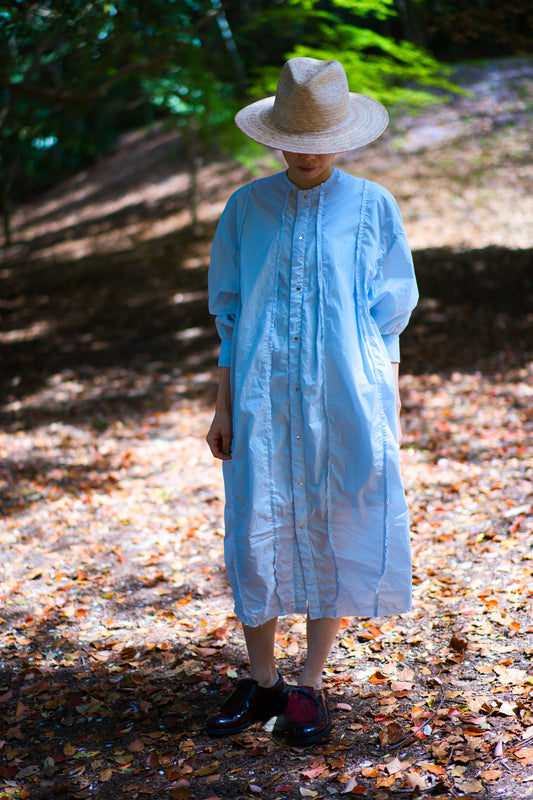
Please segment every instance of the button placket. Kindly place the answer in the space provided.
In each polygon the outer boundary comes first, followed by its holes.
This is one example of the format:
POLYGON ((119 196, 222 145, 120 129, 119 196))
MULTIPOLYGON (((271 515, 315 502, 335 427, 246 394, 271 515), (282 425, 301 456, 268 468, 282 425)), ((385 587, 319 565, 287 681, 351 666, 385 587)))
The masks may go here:
POLYGON ((291 421, 291 456, 295 527, 301 547, 307 548, 305 544, 307 525, 307 506, 304 485, 304 463, 303 419, 300 386, 300 351, 302 316, 303 312, 306 251, 306 240, 305 236, 309 215, 309 204, 299 195, 297 204, 292 251, 291 278, 291 305, 289 343, 289 398, 291 421))

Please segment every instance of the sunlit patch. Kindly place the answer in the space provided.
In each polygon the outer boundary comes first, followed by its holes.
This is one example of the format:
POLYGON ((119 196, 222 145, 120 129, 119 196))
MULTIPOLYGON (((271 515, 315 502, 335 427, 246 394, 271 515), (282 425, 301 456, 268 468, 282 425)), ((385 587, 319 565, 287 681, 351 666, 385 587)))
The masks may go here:
POLYGON ((180 304, 197 301, 201 301, 207 298, 207 291, 205 290, 203 291, 179 292, 174 295, 172 299, 175 304, 180 304))
POLYGON ((16 399, 2 406, 3 410, 10 413, 33 409, 38 409, 42 412, 47 409, 53 409, 55 414, 60 414, 60 407, 71 407, 81 402, 86 403, 91 400, 98 402, 103 402, 107 399, 112 399, 118 395, 124 398, 134 398, 147 395, 153 390, 154 378, 153 374, 140 375, 132 373, 124 369, 115 369, 97 373, 83 380, 79 379, 69 370, 50 376, 43 387, 37 392, 25 394, 23 399, 16 399))
POLYGON ((9 344, 19 342, 24 342, 31 341, 35 339, 43 337, 51 331, 51 322, 42 320, 33 323, 26 328, 18 329, 5 332, 0 332, 0 344, 9 344))
POLYGON ((200 268, 206 265, 205 259, 201 257, 190 257, 192 258, 185 259, 182 264, 182 267, 188 269, 195 269, 200 268))
POLYGON ((180 331, 179 331, 174 334, 174 338, 179 341, 184 341, 194 339, 211 333, 211 330, 205 327, 193 327, 180 331))

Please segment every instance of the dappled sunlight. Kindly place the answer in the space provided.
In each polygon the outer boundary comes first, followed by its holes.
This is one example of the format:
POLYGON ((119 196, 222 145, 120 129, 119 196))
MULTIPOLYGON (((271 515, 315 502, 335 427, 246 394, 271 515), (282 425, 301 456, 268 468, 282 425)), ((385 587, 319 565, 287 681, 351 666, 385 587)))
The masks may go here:
POLYGON ((531 59, 505 59, 492 65, 464 68, 456 74, 460 84, 468 90, 468 95, 456 97, 449 103, 435 105, 414 115, 406 113, 394 113, 391 127, 382 139, 360 152, 342 157, 344 168, 386 184, 399 202, 411 246, 416 250, 436 246, 467 249, 497 245, 514 249, 533 247, 533 178, 531 114, 532 109, 533 63, 531 59))
MULTIPOLYGON (((153 376, 149 374, 133 376, 128 369, 117 369, 100 371, 84 379, 77 378, 71 370, 50 376, 45 385, 37 392, 27 394, 23 400, 15 400, 2 406, 6 413, 36 410, 46 413, 47 408, 58 420, 80 400, 84 405, 93 400, 103 402, 118 395, 125 400, 147 395, 153 385, 153 376)), ((93 349, 97 349, 97 343, 93 343, 93 349)))
MULTIPOLYGON (((459 249, 497 245, 513 248, 533 248, 533 165, 530 156, 532 146, 529 99, 533 77, 533 65, 529 59, 503 61, 497 80, 490 70, 472 67, 466 70, 462 80, 472 94, 453 98, 450 103, 435 105, 414 115, 397 113, 387 134, 366 149, 341 155, 338 164, 347 171, 385 183, 400 203, 410 243, 414 249, 445 245, 459 249)), ((178 132, 155 132, 144 138, 139 133, 124 137, 118 151, 102 159, 94 168, 74 177, 39 200, 18 210, 13 217, 13 244, 4 257, 17 260, 40 259, 64 261, 93 255, 133 250, 139 244, 173 234, 191 224, 190 171, 181 151, 178 132), (32 245, 41 240, 37 256, 32 245)), ((197 176, 197 222, 201 225, 214 223, 232 190, 251 177, 245 169, 222 161, 200 165, 197 176)), ((257 175, 273 170, 264 164, 257 175)), ((278 153, 279 169, 284 165, 278 153)))
POLYGON ((31 323, 28 327, 20 329, 14 329, 4 332, 0 332, 0 345, 18 342, 27 342, 52 334, 53 330, 53 323, 49 320, 39 320, 31 323))
MULTIPOLYGON (((86 191, 74 192, 71 198, 67 195, 64 204, 52 203, 45 203, 43 209, 43 217, 47 217, 46 221, 37 221, 30 226, 23 227, 17 238, 21 241, 28 241, 31 237, 40 236, 57 231, 59 225, 65 230, 83 223, 99 222, 104 228, 106 219, 120 212, 143 205, 149 208, 167 198, 183 195, 188 190, 189 176, 184 172, 155 184, 147 183, 116 197, 100 200, 98 196, 105 182, 97 189, 94 182, 88 184, 86 191), (95 200, 84 199, 86 195, 95 195, 95 200), (60 211, 61 219, 57 219, 60 211)), ((91 227, 91 231, 97 232, 98 228, 91 227)))
MULTIPOLYGON (((17 213, 13 247, 3 253, 0 338, 4 391, 0 406, 0 558, 4 566, 0 590, 2 635, 0 708, 3 791, 22 800, 37 788, 75 798, 128 796, 215 797, 229 784, 248 797, 252 770, 260 774, 265 799, 272 786, 283 786, 279 764, 306 797, 333 794, 475 796, 528 797, 523 768, 531 763, 531 555, 533 451, 533 233, 531 129, 505 122, 477 136, 476 109, 486 117, 490 96, 471 99, 472 119, 463 118, 466 99, 422 112, 366 150, 339 158, 340 167, 382 182, 398 197, 413 248, 422 298, 402 339, 402 467, 411 514, 414 564, 414 608, 406 615, 377 620, 346 619, 324 675, 335 726, 330 744, 302 753, 277 742, 261 727, 227 741, 211 742, 204 734, 206 718, 235 679, 247 673, 246 651, 223 565, 223 484, 220 463, 212 459, 205 441, 215 397, 219 341, 206 305, 209 249, 217 218, 228 195, 251 176, 243 168, 218 161, 201 167, 196 225, 190 210, 188 172, 177 156, 175 134, 126 138, 123 149, 17 213)), ((283 618, 274 650, 285 676, 294 681, 305 654, 302 618, 283 618)))
POLYGON ((32 262, 64 263, 94 256, 134 251, 139 245, 175 235, 193 223, 197 226, 212 225, 221 212, 232 188, 228 180, 228 171, 231 167, 231 181, 248 178, 245 170, 222 162, 206 163, 197 167, 196 209, 194 215, 191 204, 191 176, 189 166, 183 154, 179 132, 166 132, 146 136, 134 135, 123 137, 119 150, 105 157, 92 169, 72 178, 34 202, 18 209, 13 216, 13 245, 2 252, 5 262, 25 264, 32 262))
MULTIPOLYGON (((110 227, 104 222, 99 225, 95 224, 87 236, 78 236, 71 239, 67 238, 28 254, 25 260, 45 261, 59 263, 82 259, 89 256, 102 255, 125 252, 134 249, 139 243, 173 233, 190 223, 190 212, 184 210, 167 217, 160 221, 154 221, 148 226, 144 219, 118 227, 110 227)), ((55 230, 53 224, 50 230, 55 230)))
POLYGON ((40 233, 38 225, 50 220, 64 219, 70 224, 79 220, 89 220, 98 215, 98 197, 107 203, 107 211, 115 211, 138 202, 137 190, 151 186, 150 177, 166 186, 165 196, 169 194, 168 182, 172 183, 174 191, 184 191, 187 186, 187 167, 181 161, 179 136, 176 131, 145 131, 141 129, 121 137, 111 154, 103 157, 91 169, 80 172, 45 194, 42 198, 18 211, 14 218, 15 228, 33 224, 40 233), (169 176, 167 163, 174 157, 180 166, 169 176), (74 218, 73 209, 81 216, 74 218))

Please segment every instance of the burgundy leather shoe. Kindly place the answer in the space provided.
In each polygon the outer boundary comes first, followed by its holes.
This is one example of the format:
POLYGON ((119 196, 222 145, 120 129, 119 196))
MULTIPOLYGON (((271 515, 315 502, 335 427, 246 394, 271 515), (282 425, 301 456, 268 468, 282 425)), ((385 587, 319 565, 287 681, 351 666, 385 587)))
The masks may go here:
POLYGON ((267 688, 260 687, 256 680, 246 679, 240 681, 233 692, 222 705, 219 713, 209 717, 207 724, 207 733, 212 736, 230 735, 241 732, 257 721, 266 721, 272 717, 282 713, 285 709, 288 699, 287 688, 280 674, 273 687, 267 688))
POLYGON ((296 745, 306 745, 318 742, 326 738, 332 729, 332 724, 322 691, 309 687, 298 686, 293 688, 290 692, 285 714, 285 723, 290 743, 296 745))

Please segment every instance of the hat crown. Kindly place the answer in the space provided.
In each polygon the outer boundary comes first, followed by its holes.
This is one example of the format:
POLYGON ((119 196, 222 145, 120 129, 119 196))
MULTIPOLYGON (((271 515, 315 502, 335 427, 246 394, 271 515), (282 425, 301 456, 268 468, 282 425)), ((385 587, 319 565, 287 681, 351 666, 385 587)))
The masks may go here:
POLYGON ((272 111, 272 118, 279 127, 293 134, 317 133, 331 129, 346 122, 350 115, 350 95, 346 75, 339 61, 324 61, 312 58, 298 57, 286 62, 281 73, 272 111))
POLYGON ((335 60, 327 61, 304 57, 297 57, 287 61, 281 73, 276 94, 256 101, 244 107, 236 114, 235 121, 238 127, 253 140, 268 146, 295 153, 321 154, 346 152, 368 144, 380 136, 387 126, 388 116, 386 109, 374 98, 349 91, 347 78, 341 63, 335 60))

